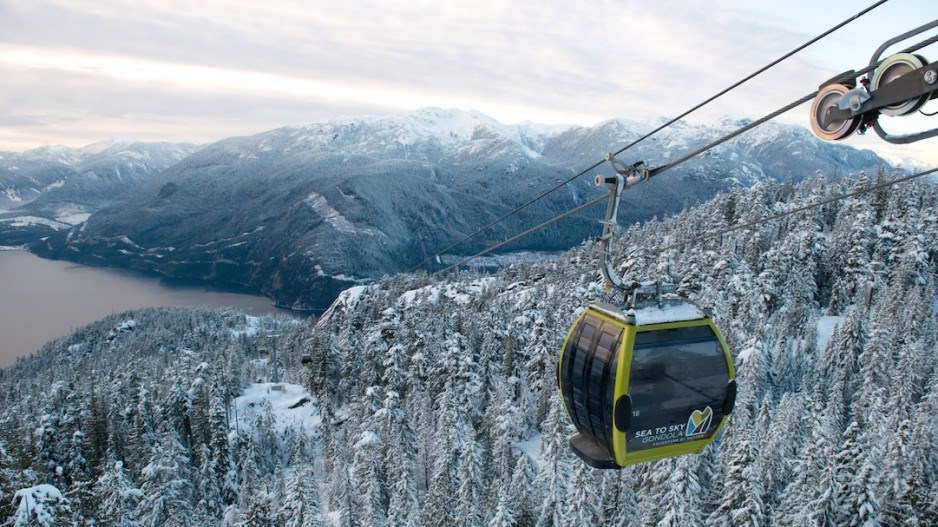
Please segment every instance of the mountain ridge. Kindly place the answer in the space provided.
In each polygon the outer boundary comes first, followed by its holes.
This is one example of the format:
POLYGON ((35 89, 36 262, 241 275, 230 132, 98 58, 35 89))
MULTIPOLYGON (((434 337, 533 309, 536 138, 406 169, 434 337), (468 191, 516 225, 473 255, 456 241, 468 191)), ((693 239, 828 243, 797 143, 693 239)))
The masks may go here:
MULTIPOLYGON (((301 309, 324 309, 344 287, 407 269, 561 182, 602 156, 652 129, 653 125, 614 118, 589 128, 502 124, 478 112, 425 108, 403 116, 347 118, 301 126, 288 126, 250 136, 229 138, 201 148, 157 175, 130 188, 78 226, 55 233, 31 248, 39 255, 90 264, 138 268, 172 276, 249 287, 273 298, 279 306, 301 309)), ((889 165, 873 153, 820 142, 799 128, 771 124, 767 131, 725 144, 655 178, 654 183, 637 187, 624 196, 622 224, 668 215, 739 185, 746 186, 767 178, 796 180, 804 173, 872 170, 889 165)), ((612 171, 603 165, 463 245, 455 254, 470 254, 601 195, 587 176, 612 171)), ((722 128, 683 124, 667 129, 632 149, 623 160, 644 159, 652 166, 669 162, 721 135, 735 123, 723 121, 722 128)), ((511 247, 518 251, 559 251, 597 234, 598 210, 575 215, 547 232, 538 232, 511 247)))
POLYGON ((130 138, 115 137, 79 148, 71 148, 59 145, 38 148, 19 153, 10 153, 0 156, 0 246, 24 245, 61 230, 80 224, 95 211, 122 192, 153 176, 196 151, 200 147, 187 143, 143 143, 130 138))

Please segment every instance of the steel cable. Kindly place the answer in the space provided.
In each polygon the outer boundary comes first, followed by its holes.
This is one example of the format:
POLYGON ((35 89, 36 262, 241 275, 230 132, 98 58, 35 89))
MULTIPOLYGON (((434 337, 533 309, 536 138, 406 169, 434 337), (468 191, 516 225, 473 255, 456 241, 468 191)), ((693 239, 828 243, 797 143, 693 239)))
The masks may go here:
MULTIPOLYGON (((615 152, 616 155, 620 154, 710 103, 797 53, 887 2, 889 0, 880 0, 811 39, 721 91, 639 138, 615 152)), ((602 165, 605 160, 601 160, 561 182, 521 205, 497 218, 456 242, 435 253, 411 268, 406 272, 412 272, 441 256, 445 253, 486 231, 492 227, 523 210, 570 183, 602 165)))
MULTIPOLYGON (((675 161, 650 170, 648 179, 683 163, 784 113, 812 99, 818 94, 817 90, 797 100, 710 143, 690 153, 675 161)), ((606 194, 551 219, 541 224, 464 259, 459 262, 433 274, 435 275, 444 273, 465 264, 474 259, 498 249, 512 242, 522 238, 590 206, 594 205, 608 198, 606 194)), ((903 53, 913 52, 935 42, 938 37, 933 37, 905 49, 903 53)), ((872 71, 880 64, 877 62, 855 72, 851 74, 858 77, 872 71)), ((920 174, 916 177, 932 173, 932 170, 920 174)))

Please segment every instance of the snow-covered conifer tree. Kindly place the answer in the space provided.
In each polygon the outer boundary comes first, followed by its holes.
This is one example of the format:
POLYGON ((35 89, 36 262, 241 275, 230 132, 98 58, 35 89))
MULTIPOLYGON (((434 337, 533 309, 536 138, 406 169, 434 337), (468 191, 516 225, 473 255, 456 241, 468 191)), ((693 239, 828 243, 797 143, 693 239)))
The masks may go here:
POLYGON ((878 527, 881 523, 879 511, 879 500, 876 495, 879 477, 877 464, 880 459, 876 443, 863 446, 868 434, 857 421, 851 421, 843 435, 843 443, 835 458, 835 479, 837 486, 835 494, 837 502, 835 523, 839 525, 857 525, 865 527, 878 527))
POLYGON ((536 517, 538 490, 535 486, 537 475, 530 459, 526 454, 522 453, 518 457, 513 469, 509 486, 504 494, 508 496, 507 501, 512 508, 512 515, 518 527, 533 527, 537 518, 536 517))
POLYGON ((673 467, 659 503, 660 508, 658 527, 691 527, 702 526, 704 522, 701 505, 703 501, 702 493, 697 474, 699 458, 692 456, 681 456, 673 460, 673 467))
POLYGON ((601 473, 591 468, 584 463, 578 461, 573 464, 573 472, 571 480, 571 494, 569 507, 565 512, 564 525, 598 525, 601 516, 599 494, 595 491, 601 486, 596 484, 601 480, 601 473))
POLYGON ((324 527, 324 520, 319 502, 319 495, 316 477, 311 464, 303 460, 299 465, 294 467, 288 479, 286 499, 282 505, 283 509, 281 515, 284 521, 284 527, 324 527))
POLYGON ((154 527, 165 524, 188 525, 191 518, 193 499, 190 460, 184 448, 176 436, 176 432, 167 421, 160 428, 160 443, 153 445, 150 462, 143 468, 141 483, 142 498, 137 508, 137 516, 145 527, 154 527))
POLYGON ((142 496, 141 490, 136 487, 125 472, 121 461, 116 461, 112 458, 108 470, 99 477, 94 488, 94 492, 99 502, 97 518, 101 523, 115 527, 136 527, 140 525, 137 519, 136 508, 142 496))
POLYGON ((482 448, 476 439, 476 433, 470 422, 462 427, 465 431, 457 456, 458 470, 458 485, 455 509, 457 527, 484 527, 486 522, 487 506, 486 498, 487 493, 482 454, 482 448))
POLYGON ((753 444, 752 432, 744 429, 736 432, 724 440, 723 449, 728 449, 731 454, 722 458, 726 464, 722 469, 723 476, 722 486, 723 490, 716 508, 708 517, 706 523, 708 527, 725 527, 734 526, 761 527, 766 525, 766 512, 763 500, 764 492, 761 468, 757 461, 757 445, 753 444))
POLYGON ((401 404, 399 393, 388 389, 383 406, 379 413, 381 434, 383 438, 385 464, 389 487, 388 491, 389 497, 387 520, 387 527, 412 527, 419 524, 420 509, 415 486, 416 434, 401 404))
POLYGON ((437 423, 431 448, 432 472, 428 487, 423 515, 425 524, 429 527, 451 527, 457 522, 453 496, 457 494, 459 482, 456 468, 457 458, 456 448, 461 442, 458 427, 461 420, 458 414, 457 399, 452 379, 446 379, 443 390, 437 398, 437 423))
POLYGON ((359 433, 352 450, 354 462, 352 472, 352 481, 358 509, 359 508, 356 527, 383 527, 387 514, 386 508, 385 486, 379 466, 382 460, 381 451, 381 441, 375 430, 366 424, 359 433))
POLYGON ((543 492, 538 519, 536 523, 537 527, 560 527, 564 525, 564 516, 569 504, 569 481, 567 477, 570 473, 571 463, 569 448, 567 444, 570 425, 568 423, 559 393, 553 391, 550 398, 549 413, 543 426, 542 447, 543 466, 538 478, 537 485, 543 492))

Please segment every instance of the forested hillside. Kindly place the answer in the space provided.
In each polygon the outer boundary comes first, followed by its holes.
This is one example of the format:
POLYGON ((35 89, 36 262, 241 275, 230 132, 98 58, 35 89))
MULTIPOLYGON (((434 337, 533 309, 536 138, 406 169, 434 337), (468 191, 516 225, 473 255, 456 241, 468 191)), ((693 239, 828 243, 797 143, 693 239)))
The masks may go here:
POLYGON ((820 174, 797 185, 765 183, 727 193, 675 217, 626 229, 617 248, 624 275, 644 279, 674 276, 683 294, 712 309, 736 360, 740 396, 724 436, 701 454, 605 472, 590 469, 574 458, 565 443, 572 432, 556 391, 554 372, 558 349, 578 310, 591 300, 611 300, 599 282, 592 241, 555 258, 510 266, 491 276, 468 272, 448 278, 402 275, 346 291, 314 326, 285 319, 254 319, 233 312, 168 309, 118 314, 52 343, 3 372, 0 388, 2 516, 17 524, 41 516, 50 526, 96 520, 98 525, 482 526, 639 525, 935 525, 938 521, 938 301, 938 191, 932 183, 909 183, 833 203, 757 227, 681 246, 699 234, 760 219, 891 177, 859 174, 836 183, 820 174), (271 384, 279 370, 286 384, 282 393, 271 384))
MULTIPOLYGON (((78 225, 34 238, 29 250, 41 256, 86 264, 154 271, 165 276, 244 287, 271 297, 279 306, 322 313, 343 289, 409 270, 436 252, 499 217, 506 217, 454 249, 457 256, 471 254, 557 214, 573 209, 596 194, 590 172, 521 210, 507 213, 595 162, 597 153, 613 151, 651 131, 652 124, 613 119, 585 129, 503 124, 478 112, 424 108, 394 118, 359 117, 277 129, 249 137, 233 137, 207 146, 112 200, 78 225)), ((639 187, 625 195, 620 220, 630 222, 674 214, 735 186, 748 186, 761 179, 796 180, 822 169, 834 180, 837 174, 887 165, 875 153, 819 140, 801 126, 770 124, 661 174, 654 190, 639 187)), ((677 125, 629 152, 628 163, 645 159, 652 166, 663 164, 737 129, 741 123, 723 121, 713 126, 677 125)), ((592 234, 594 217, 576 213, 550 230, 538 232, 515 243, 513 250, 552 252, 567 250, 592 234)), ((612 169, 605 164, 594 173, 608 176, 612 169)))
POLYGON ((77 149, 57 146, 42 147, 21 153, 0 152, 0 246, 25 246, 82 223, 90 216, 121 193, 149 179, 198 150, 198 146, 185 143, 144 143, 130 139, 115 138, 77 149))

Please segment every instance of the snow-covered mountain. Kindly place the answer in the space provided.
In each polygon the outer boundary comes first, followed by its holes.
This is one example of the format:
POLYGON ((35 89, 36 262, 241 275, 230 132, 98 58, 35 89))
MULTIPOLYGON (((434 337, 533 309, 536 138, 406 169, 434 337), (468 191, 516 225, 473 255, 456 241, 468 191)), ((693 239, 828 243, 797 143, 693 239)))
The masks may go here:
POLYGON ((59 146, 44 147, 20 153, 0 153, 0 245, 20 245, 35 241, 56 230, 62 230, 81 223, 96 210, 122 192, 153 176, 196 151, 197 145, 181 143, 146 143, 127 138, 113 138, 76 149, 59 146))
MULTIPOLYGON (((262 291, 287 308, 325 308, 339 291, 352 284, 407 270, 433 253, 485 225, 651 129, 653 124, 614 120, 589 128, 564 128, 503 124, 479 113, 427 108, 400 117, 343 119, 306 126, 287 127, 249 137, 231 138, 205 147, 154 178, 138 184, 82 224, 32 247, 37 254, 95 265, 121 266, 151 270, 172 276, 230 283, 262 291)), ((773 125, 766 131, 720 147, 627 193, 620 220, 625 224, 672 213, 739 185, 747 186, 764 179, 798 179, 802 173, 874 170, 887 164, 875 155, 840 145, 823 144, 799 128, 773 125)), ((604 193, 586 175, 457 249, 465 255, 504 239, 604 193)), ((679 125, 628 153, 627 162, 643 158, 652 166, 668 162, 737 126, 724 121, 715 127, 679 125)), ((599 206, 512 245, 511 250, 562 251, 598 233, 599 206)))
POLYGON ((621 273, 644 281, 671 272, 682 294, 710 309, 734 356, 740 395, 724 434, 702 453, 609 471, 591 470, 573 455, 566 442, 573 432, 556 389, 555 362, 566 331, 586 302, 615 299, 598 281, 596 244, 591 241, 553 258, 511 265, 491 275, 469 272, 443 277, 404 274, 345 290, 325 315, 311 325, 290 320, 248 317, 229 310, 148 309, 113 315, 51 343, 0 374, 0 519, 48 513, 47 525, 122 524, 212 526, 264 525, 482 527, 553 525, 938 525, 938 420, 938 310, 938 190, 933 183, 911 182, 842 200, 725 236, 663 250, 660 245, 693 238, 701 229, 739 226, 871 185, 876 176, 861 174, 853 181, 814 177, 797 184, 766 182, 728 192, 676 216, 627 229, 612 248, 621 273))

